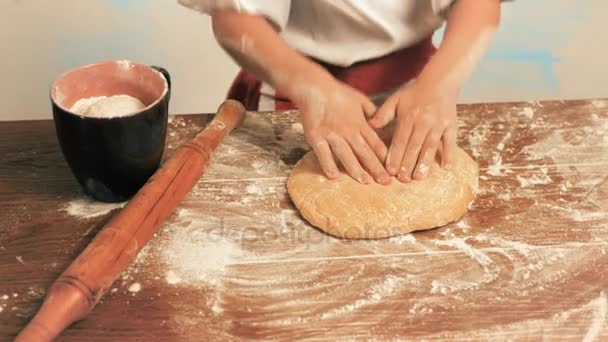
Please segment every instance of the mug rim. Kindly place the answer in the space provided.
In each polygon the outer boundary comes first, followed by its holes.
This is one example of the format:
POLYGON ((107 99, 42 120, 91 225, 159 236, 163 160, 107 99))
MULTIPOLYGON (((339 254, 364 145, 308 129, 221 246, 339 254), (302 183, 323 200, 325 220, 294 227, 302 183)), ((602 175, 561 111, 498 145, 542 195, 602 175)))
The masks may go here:
POLYGON ((89 119, 108 120, 132 117, 142 113, 157 105, 159 103, 166 98, 169 88, 168 80, 166 78, 161 72, 146 64, 125 59, 123 60, 109 60, 90 63, 78 66, 62 73, 58 76, 55 79, 52 83, 50 88, 49 95, 52 102, 66 113, 85 119, 89 119), (150 69, 152 71, 162 78, 164 82, 164 89, 162 94, 155 101, 138 111, 126 115, 114 117, 92 117, 76 113, 65 107, 56 100, 54 94, 58 82, 63 78, 72 73, 85 69, 105 64, 110 64, 110 63, 135 65, 150 69))

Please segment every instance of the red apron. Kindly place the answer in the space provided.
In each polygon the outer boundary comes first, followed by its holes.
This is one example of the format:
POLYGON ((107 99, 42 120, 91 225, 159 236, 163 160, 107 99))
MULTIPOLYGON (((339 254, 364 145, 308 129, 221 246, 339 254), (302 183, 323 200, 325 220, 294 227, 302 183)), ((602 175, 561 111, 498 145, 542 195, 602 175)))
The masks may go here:
MULTIPOLYGON (((428 37, 415 45, 376 59, 359 62, 347 67, 341 67, 317 61, 316 62, 323 66, 337 79, 351 86, 368 95, 381 94, 395 89, 417 77, 436 50, 432 42, 432 37, 428 37)), ((260 109, 260 103, 262 83, 247 71, 242 70, 235 79, 228 93, 228 98, 237 100, 244 104, 247 110, 256 111, 260 109)), ((280 94, 263 94, 264 97, 271 96, 275 107, 267 110, 283 110, 296 109, 294 105, 285 97, 280 94)))

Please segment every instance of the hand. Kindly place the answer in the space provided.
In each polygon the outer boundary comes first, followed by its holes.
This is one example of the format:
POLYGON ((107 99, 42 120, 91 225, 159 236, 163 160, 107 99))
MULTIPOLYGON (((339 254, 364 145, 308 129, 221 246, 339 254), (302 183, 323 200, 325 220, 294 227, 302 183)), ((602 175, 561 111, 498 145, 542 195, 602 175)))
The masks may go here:
POLYGON ((396 117, 396 126, 386 161, 386 169, 391 176, 396 176, 402 182, 408 182, 413 179, 420 180, 426 177, 438 151, 441 151, 441 166, 447 169, 451 167, 452 157, 456 144, 456 96, 441 94, 434 87, 414 84, 395 92, 381 107, 370 121, 370 125, 375 128, 384 127, 396 117))
POLYGON ((367 117, 372 115, 376 110, 375 105, 363 94, 345 84, 332 79, 300 86, 295 96, 291 97, 300 110, 301 116, 306 138, 316 155, 324 172, 328 178, 333 179, 339 175, 336 159, 340 162, 348 174, 360 183, 367 184, 375 181, 381 184, 389 184, 391 179, 383 165, 387 152, 386 146, 367 122, 367 117))

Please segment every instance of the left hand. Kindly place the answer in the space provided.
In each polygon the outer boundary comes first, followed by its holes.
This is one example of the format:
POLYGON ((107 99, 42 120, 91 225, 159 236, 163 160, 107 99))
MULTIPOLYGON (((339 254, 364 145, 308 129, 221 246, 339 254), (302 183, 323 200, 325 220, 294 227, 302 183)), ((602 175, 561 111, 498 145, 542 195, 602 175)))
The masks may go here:
POLYGON ((450 169, 456 142, 457 127, 456 122, 456 94, 441 93, 434 87, 415 83, 399 90, 389 97, 369 122, 372 127, 380 129, 396 118, 396 126, 386 161, 386 169, 391 176, 396 176, 400 182, 408 182, 413 179, 418 180, 424 179, 427 175, 438 151, 441 151, 441 168, 450 169))

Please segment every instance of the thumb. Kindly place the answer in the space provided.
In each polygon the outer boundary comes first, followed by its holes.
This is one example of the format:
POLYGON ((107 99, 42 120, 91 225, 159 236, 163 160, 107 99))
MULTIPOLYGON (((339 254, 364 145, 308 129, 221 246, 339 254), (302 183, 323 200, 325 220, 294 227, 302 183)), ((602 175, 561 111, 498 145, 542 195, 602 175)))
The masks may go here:
POLYGON ((369 121, 369 123, 372 127, 377 129, 385 127, 389 123, 394 119, 396 110, 396 100, 391 97, 380 107, 369 121))

